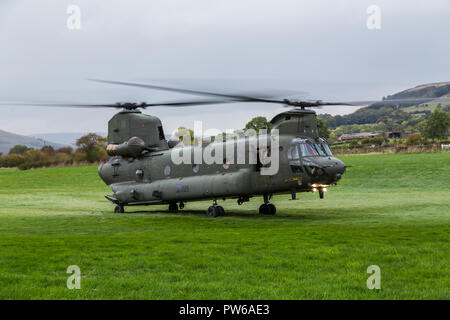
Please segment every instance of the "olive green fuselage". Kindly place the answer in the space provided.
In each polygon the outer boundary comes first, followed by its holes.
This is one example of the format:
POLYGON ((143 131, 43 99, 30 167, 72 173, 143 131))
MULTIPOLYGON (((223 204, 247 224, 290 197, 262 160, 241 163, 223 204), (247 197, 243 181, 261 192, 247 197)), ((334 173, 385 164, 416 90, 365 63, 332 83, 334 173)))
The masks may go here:
POLYGON ((167 144, 159 143, 157 148, 151 149, 137 158, 118 156, 111 157, 108 162, 99 167, 99 174, 106 184, 110 186, 114 194, 107 199, 125 205, 138 205, 180 202, 208 199, 237 198, 245 201, 255 195, 266 195, 327 190, 328 186, 336 184, 346 170, 344 164, 329 154, 302 154, 300 144, 305 143, 311 145, 325 143, 318 136, 314 113, 310 111, 303 112, 287 112, 277 116, 272 120, 273 126, 279 133, 279 144, 272 143, 274 136, 243 137, 222 142, 213 142, 207 145, 193 147, 173 148, 163 147, 167 144), (200 163, 194 154, 204 155, 208 148, 222 151, 217 163, 207 164, 203 158, 200 163), (267 139, 267 147, 263 150, 255 143, 255 139, 267 139), (172 153, 183 156, 187 163, 175 164, 173 160, 176 156, 172 153), (272 157, 271 163, 264 163, 262 159, 268 148, 272 157), (273 170, 271 175, 264 174, 264 169, 272 166, 273 170), (274 152, 279 154, 278 161, 274 161, 274 152))

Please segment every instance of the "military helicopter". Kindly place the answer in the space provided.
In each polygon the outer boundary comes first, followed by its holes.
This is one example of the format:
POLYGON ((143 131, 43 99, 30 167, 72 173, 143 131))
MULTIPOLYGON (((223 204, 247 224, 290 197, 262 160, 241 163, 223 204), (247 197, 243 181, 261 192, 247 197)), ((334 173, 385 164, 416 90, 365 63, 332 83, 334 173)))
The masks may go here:
POLYGON ((185 207, 187 202, 202 200, 211 200, 213 204, 206 209, 207 217, 216 217, 225 215, 225 209, 217 204, 217 200, 234 199, 241 205, 256 196, 262 196, 263 202, 259 208, 260 214, 271 215, 276 214, 276 207, 270 200, 274 194, 290 194, 293 200, 298 192, 316 192, 322 200, 328 188, 337 184, 346 172, 346 165, 340 160, 334 157, 325 139, 319 137, 317 125, 316 112, 310 109, 325 106, 349 105, 358 106, 378 103, 390 104, 427 102, 434 98, 420 99, 402 99, 375 101, 332 102, 277 99, 262 94, 250 96, 241 94, 229 94, 192 90, 138 83, 89 79, 103 83, 211 97, 215 99, 161 103, 72 104, 26 104, 36 106, 95 107, 117 108, 122 109, 108 121, 108 144, 106 149, 110 159, 99 166, 98 173, 101 178, 111 189, 113 194, 104 196, 115 205, 114 213, 125 213, 124 206, 153 205, 167 204, 169 212, 177 212, 185 207), (279 114, 271 120, 272 132, 253 136, 245 135, 231 139, 220 139, 191 146, 183 146, 166 140, 161 120, 155 116, 142 113, 139 109, 160 106, 179 107, 236 102, 249 102, 281 104, 293 108, 279 114), (210 154, 221 150, 219 162, 209 163, 195 161, 196 153, 203 154, 207 148, 215 150, 210 154), (278 168, 271 174, 265 174, 273 159, 267 162, 268 156, 278 155, 278 168), (191 161, 175 164, 173 160, 176 153, 191 161), (273 132, 278 132, 276 144, 273 132), (253 158, 254 161, 240 161, 253 158), (257 141, 266 141, 262 145, 257 141))

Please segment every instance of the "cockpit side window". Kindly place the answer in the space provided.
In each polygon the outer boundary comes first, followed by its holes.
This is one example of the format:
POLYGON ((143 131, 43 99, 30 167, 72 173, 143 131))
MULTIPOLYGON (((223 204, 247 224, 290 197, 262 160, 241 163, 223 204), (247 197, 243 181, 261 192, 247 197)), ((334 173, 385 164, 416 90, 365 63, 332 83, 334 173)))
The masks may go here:
POLYGON ((165 140, 165 136, 164 133, 163 128, 162 126, 158 126, 159 139, 161 140, 165 140))
POLYGON ((291 145, 288 151, 288 158, 292 160, 298 160, 299 158, 299 153, 297 145, 291 145))

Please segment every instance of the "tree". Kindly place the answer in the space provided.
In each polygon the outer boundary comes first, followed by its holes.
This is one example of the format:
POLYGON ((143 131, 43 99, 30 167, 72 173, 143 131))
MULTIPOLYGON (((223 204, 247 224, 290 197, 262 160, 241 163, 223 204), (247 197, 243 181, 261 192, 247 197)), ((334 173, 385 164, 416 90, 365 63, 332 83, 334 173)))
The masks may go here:
POLYGON ((105 138, 98 135, 94 133, 90 133, 77 139, 76 144, 81 152, 86 154, 86 160, 90 162, 100 161, 106 159, 107 155, 104 146, 105 138))
POLYGON ((98 142, 99 142, 101 138, 102 137, 94 133, 90 133, 88 134, 83 136, 76 140, 76 144, 80 150, 87 153, 92 151, 98 146, 98 142))
POLYGON ((328 121, 323 119, 319 117, 317 117, 317 123, 319 136, 326 139, 330 137, 330 134, 329 125, 328 121))
POLYGON ((444 111, 438 110, 436 109, 428 118, 428 119, 419 124, 419 129, 424 137, 428 138, 433 140, 446 138, 450 124, 450 114, 444 111))
POLYGON ((51 146, 45 146, 41 148, 41 152, 42 151, 47 154, 51 156, 54 156, 56 153, 53 147, 51 146))
POLYGON ((185 127, 182 126, 177 129, 177 130, 173 135, 172 137, 175 139, 181 141, 179 142, 183 142, 184 145, 193 145, 194 143, 194 134, 193 130, 185 128, 185 127), (186 136, 186 138, 190 137, 190 141, 188 141, 189 139, 183 141, 186 136))
POLYGON ((24 154, 27 150, 31 149, 26 146, 22 145, 15 145, 14 147, 9 150, 9 154, 24 154))
POLYGON ((269 133, 273 125, 266 119, 268 118, 261 116, 260 116, 252 118, 247 124, 246 123, 245 130, 254 129, 257 133, 262 129, 266 129, 269 133))

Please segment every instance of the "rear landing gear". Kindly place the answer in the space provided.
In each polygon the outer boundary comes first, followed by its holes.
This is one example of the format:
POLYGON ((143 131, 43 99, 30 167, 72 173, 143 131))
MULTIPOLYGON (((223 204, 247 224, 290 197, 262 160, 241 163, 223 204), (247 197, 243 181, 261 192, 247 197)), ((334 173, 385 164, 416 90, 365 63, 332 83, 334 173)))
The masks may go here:
POLYGON ((265 194, 263 195, 264 199, 264 204, 261 205, 259 209, 259 213, 262 214, 268 215, 272 215, 276 214, 276 208, 274 204, 269 203, 269 198, 270 198, 268 194, 265 194))
POLYGON ((114 209, 114 213, 118 214, 122 214, 126 211, 124 211, 124 206, 122 205, 116 205, 116 207, 114 209))
POLYGON ((178 206, 176 202, 171 202, 173 203, 169 203, 169 209, 168 207, 169 212, 173 213, 177 213, 178 211, 178 206))
POLYGON ((219 212, 219 216, 225 216, 225 212, 223 207, 221 206, 216 206, 216 208, 219 212))
POLYGON ((209 207, 206 211, 206 216, 215 218, 216 217, 220 216, 224 216, 225 214, 224 208, 222 206, 218 206, 216 200, 214 200, 213 205, 209 207))
POLYGON ((266 204, 262 204, 259 209, 259 213, 262 214, 268 215, 272 215, 276 214, 276 209, 275 205, 274 205, 270 203, 266 204))

